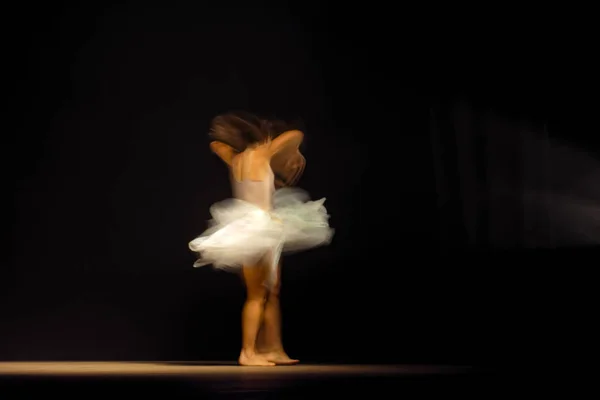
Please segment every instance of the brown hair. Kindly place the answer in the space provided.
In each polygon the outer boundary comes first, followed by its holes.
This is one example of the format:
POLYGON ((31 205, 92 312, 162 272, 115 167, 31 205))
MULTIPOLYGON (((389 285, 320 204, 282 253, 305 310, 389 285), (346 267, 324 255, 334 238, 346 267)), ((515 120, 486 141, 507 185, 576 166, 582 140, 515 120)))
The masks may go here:
POLYGON ((209 134, 212 139, 222 142, 232 147, 238 152, 242 152, 250 145, 264 142, 273 139, 282 133, 289 130, 298 129, 298 127, 280 120, 262 119, 255 115, 245 112, 232 112, 219 115, 212 120, 209 134))

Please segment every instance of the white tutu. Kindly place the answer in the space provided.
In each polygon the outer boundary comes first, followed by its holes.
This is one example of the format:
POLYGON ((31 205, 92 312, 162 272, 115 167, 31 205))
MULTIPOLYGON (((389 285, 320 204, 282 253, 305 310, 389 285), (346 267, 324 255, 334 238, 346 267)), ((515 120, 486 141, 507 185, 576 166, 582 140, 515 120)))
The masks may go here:
POLYGON ((210 264, 217 268, 226 269, 233 268, 237 269, 244 265, 254 265, 265 256, 272 255, 271 264, 272 268, 271 281, 275 275, 281 252, 298 251, 328 244, 333 236, 333 231, 328 224, 328 215, 324 205, 325 199, 310 201, 307 193, 299 189, 285 188, 276 191, 273 197, 273 209, 269 212, 243 200, 230 199, 214 204, 210 210, 213 219, 209 222, 210 228, 189 243, 189 248, 201 256, 193 266, 197 267, 210 264))

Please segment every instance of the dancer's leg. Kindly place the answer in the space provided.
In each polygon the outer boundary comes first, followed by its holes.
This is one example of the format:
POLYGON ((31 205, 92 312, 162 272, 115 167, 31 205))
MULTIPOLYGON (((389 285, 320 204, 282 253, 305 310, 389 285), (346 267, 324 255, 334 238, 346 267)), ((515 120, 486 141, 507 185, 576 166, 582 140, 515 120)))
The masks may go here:
POLYGON ((243 275, 247 293, 247 297, 242 314, 242 349, 238 360, 241 365, 254 366, 272 366, 276 364, 267 360, 263 355, 257 354, 256 347, 256 342, 259 329, 262 321, 267 293, 267 289, 264 285, 266 274, 266 270, 262 265, 243 267, 243 275))
POLYGON ((275 283, 268 294, 265 306, 263 318, 263 323, 259 332, 257 343, 257 349, 260 354, 266 357, 268 361, 278 364, 295 364, 300 361, 292 359, 286 354, 283 348, 281 333, 281 315, 280 304, 281 274, 281 268, 279 264, 275 283))

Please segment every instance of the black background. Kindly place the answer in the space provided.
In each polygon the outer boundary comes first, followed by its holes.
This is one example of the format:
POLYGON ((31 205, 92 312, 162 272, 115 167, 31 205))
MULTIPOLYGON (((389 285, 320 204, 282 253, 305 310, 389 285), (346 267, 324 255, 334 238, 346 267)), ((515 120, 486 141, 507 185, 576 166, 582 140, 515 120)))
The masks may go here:
POLYGON ((218 113, 238 108, 288 119, 301 118, 306 126, 306 171, 299 184, 315 198, 325 197, 336 234, 332 245, 284 258, 283 287, 284 339, 289 354, 304 361, 481 364, 532 358, 550 345, 556 355, 556 332, 568 324, 574 329, 578 313, 566 306, 573 289, 584 287, 586 272, 600 234, 594 219, 594 182, 597 148, 592 141, 595 82, 580 41, 559 40, 547 29, 517 23, 493 25, 481 15, 464 22, 442 11, 394 10, 391 5, 349 6, 299 4, 198 6, 190 3, 62 3, 8 11, 5 82, 12 88, 3 148, 8 236, 1 273, 0 360, 233 360, 238 356, 244 288, 238 277, 208 268, 195 269, 187 243, 205 229, 209 205, 231 195, 226 168, 208 149, 208 123, 218 113), (588 205, 580 222, 561 216, 584 203, 588 205))

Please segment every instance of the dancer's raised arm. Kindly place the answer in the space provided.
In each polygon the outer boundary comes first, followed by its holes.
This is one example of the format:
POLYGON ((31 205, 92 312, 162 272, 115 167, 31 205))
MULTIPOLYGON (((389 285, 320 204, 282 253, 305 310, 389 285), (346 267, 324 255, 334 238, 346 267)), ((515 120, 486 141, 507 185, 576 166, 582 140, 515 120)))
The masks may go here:
POLYGON ((305 159, 298 149, 303 140, 303 133, 298 130, 291 130, 283 133, 275 138, 270 144, 269 149, 271 156, 271 167, 276 177, 275 182, 277 186, 290 186, 296 183, 302 174, 306 163, 305 159))
POLYGON ((227 165, 231 167, 233 158, 237 153, 232 147, 224 143, 217 141, 211 141, 210 146, 211 150, 219 156, 227 165))

